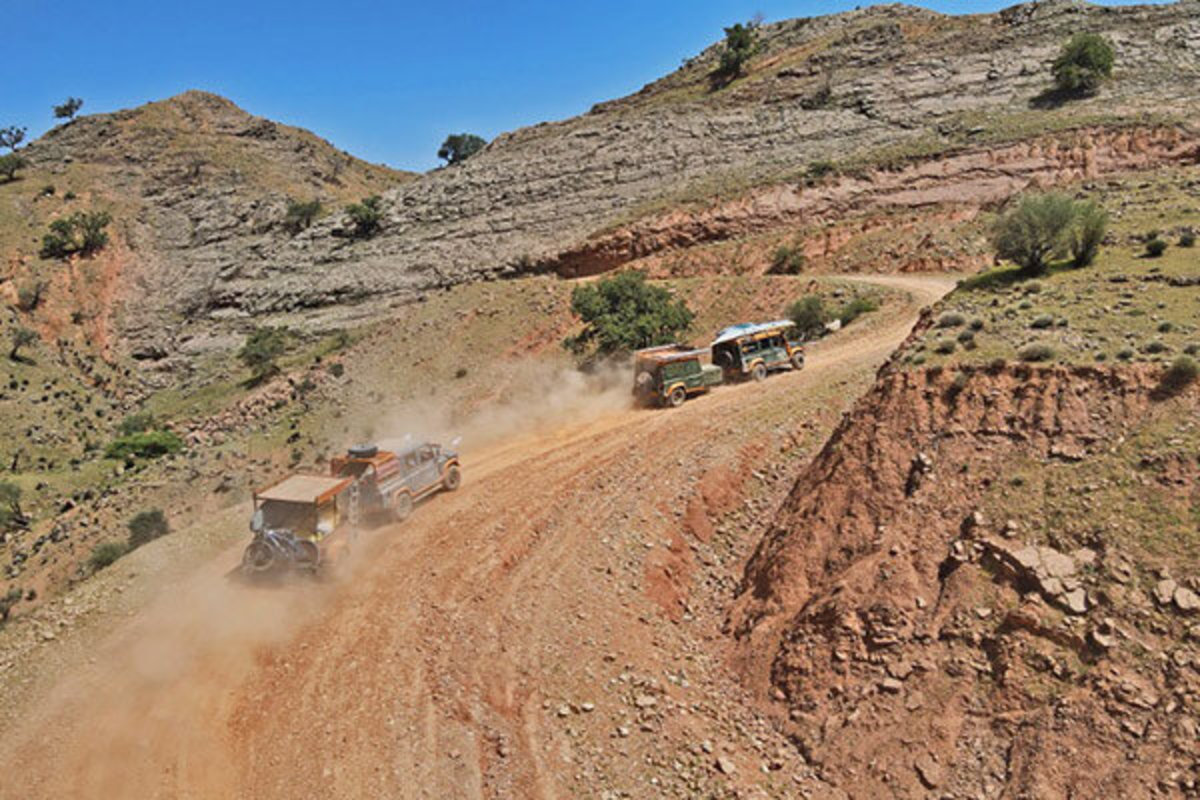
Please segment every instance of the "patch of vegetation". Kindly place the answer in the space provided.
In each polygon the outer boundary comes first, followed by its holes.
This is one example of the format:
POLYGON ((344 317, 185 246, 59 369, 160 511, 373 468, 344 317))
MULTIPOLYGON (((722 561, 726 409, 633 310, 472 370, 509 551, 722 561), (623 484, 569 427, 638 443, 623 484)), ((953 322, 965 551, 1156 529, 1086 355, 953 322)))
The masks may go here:
POLYGON ((1018 356, 1022 361, 1029 362, 1043 362, 1052 360, 1056 354, 1055 350, 1049 345, 1042 343, 1034 343, 1025 346, 1018 351, 1018 356))
POLYGON ((34 280, 20 286, 17 291, 17 307, 21 310, 27 312, 35 310, 41 303, 43 296, 48 285, 45 281, 39 280, 34 280))
POLYGON ((0 529, 6 530, 28 526, 29 520, 21 506, 22 491, 20 486, 11 481, 0 481, 0 529))
POLYGON ((935 328, 948 328, 957 327, 965 324, 966 320, 963 315, 955 312, 947 312, 940 315, 935 324, 935 328))
POLYGON ((320 200, 315 198, 310 200, 304 201, 289 198, 283 226, 294 235, 308 228, 319 215, 322 209, 322 204, 320 200))
POLYGON ((170 530, 168 522, 162 510, 155 508, 140 512, 130 519, 128 526, 129 531, 128 546, 131 551, 149 542, 168 534, 170 530))
POLYGON ((1076 266, 1084 266, 1094 261, 1107 224, 1107 215, 1095 203, 1078 201, 1058 192, 1023 197, 1012 210, 1002 216, 993 227, 991 241, 998 256, 1018 264, 1028 277, 1044 274, 1052 259, 1070 253, 1076 266))
POLYGON ((27 127, 10 126, 0 130, 0 147, 4 147, 14 151, 25 139, 27 132, 27 127))
POLYGON ((625 271, 613 277, 575 288, 571 297, 571 311, 585 323, 581 332, 564 340, 564 347, 579 356, 590 351, 597 356, 608 356, 672 342, 691 325, 694 315, 683 300, 675 297, 665 288, 648 284, 643 273, 636 271, 625 271))
POLYGON ((878 310, 879 306, 878 302, 872 298, 866 297, 857 297, 852 300, 843 307, 837 316, 843 326, 849 325, 851 323, 863 314, 873 312, 878 310))
POLYGON ((17 361, 21 360, 20 354, 20 350, 34 343, 37 339, 37 334, 32 330, 28 328, 20 326, 16 326, 11 329, 10 336, 11 345, 9 353, 10 360, 17 361))
POLYGON ((821 296, 813 294, 805 296, 794 303, 787 309, 787 316, 795 324, 797 333, 804 339, 809 339, 822 334, 831 317, 825 306, 821 296))
POLYGON ((142 411, 134 413, 127 416, 119 423, 117 430, 118 434, 122 436, 146 432, 153 429, 155 425, 154 418, 151 413, 142 411))
POLYGON ((173 431, 157 430, 123 435, 109 443, 105 450, 105 457, 130 462, 137 458, 152 459, 180 451, 183 447, 183 442, 173 431))
POLYGON ((770 269, 767 274, 778 275, 794 275, 802 272, 806 264, 806 257, 802 247, 798 245, 779 245, 773 253, 770 269))
POLYGON ((4 176, 7 183, 15 180, 17 171, 27 166, 27 162, 21 155, 14 153, 10 153, 0 156, 0 175, 4 176))
POLYGON ((753 20, 745 24, 737 23, 724 29, 725 37, 723 48, 720 52, 718 65, 713 74, 715 84, 719 87, 727 84, 743 74, 746 65, 761 49, 762 45, 758 36, 758 23, 753 20))
POLYGON ((1168 248, 1167 242, 1156 235, 1145 243, 1145 255, 1149 258, 1158 258, 1162 256, 1168 248))
POLYGON ((73 120, 76 115, 83 105, 83 100, 75 97, 70 97, 63 103, 53 107, 54 118, 61 119, 73 120))
POLYGON ((957 348, 957 342, 953 339, 946 338, 938 341, 934 347, 934 352, 943 355, 949 355, 954 353, 957 348))
POLYGON ((461 163, 484 149, 488 143, 485 139, 477 135, 469 133, 452 134, 446 138, 437 152, 437 157, 446 161, 450 165, 461 163))
POLYGON ((1067 93, 1093 94, 1111 76, 1115 60, 1115 51, 1111 43, 1103 36, 1093 33, 1076 33, 1064 46, 1052 67, 1055 84, 1059 91, 1067 93))
POLYGON ((1195 233, 1189 230, 1182 233, 1179 238, 1178 246, 1182 248, 1192 248, 1195 246, 1196 238, 1195 233))
POLYGON ((257 385, 279 373, 278 360, 287 350, 292 338, 291 332, 285 327, 262 326, 256 328, 250 333, 236 356, 252 373, 247 385, 257 385))
POLYGON ((89 256, 104 248, 109 243, 109 237, 105 229, 111 223, 111 214, 99 210, 98 212, 80 212, 54 220, 49 225, 49 232, 43 236, 40 254, 43 258, 65 259, 74 254, 89 256))
POLYGON ((128 552, 127 544, 111 541, 98 544, 93 549, 87 562, 93 572, 103 569, 111 565, 128 552))
POLYGON ((378 195, 373 195, 362 199, 360 203, 348 205, 345 210, 354 227, 353 234, 356 238, 369 238, 379 231, 382 226, 383 215, 382 198, 378 195))

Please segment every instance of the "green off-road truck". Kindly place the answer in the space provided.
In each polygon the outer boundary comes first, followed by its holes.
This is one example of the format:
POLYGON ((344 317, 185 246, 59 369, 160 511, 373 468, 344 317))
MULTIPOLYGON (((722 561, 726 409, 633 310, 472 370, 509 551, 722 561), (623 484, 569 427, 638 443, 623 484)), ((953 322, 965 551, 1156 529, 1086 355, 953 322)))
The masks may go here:
POLYGON ((790 319, 763 323, 748 323, 732 326, 719 332, 711 347, 713 363, 719 366, 728 381, 743 380, 749 378, 760 381, 766 378, 769 371, 784 369, 800 370, 804 367, 805 353, 803 344, 790 338, 795 324, 790 319))
POLYGON ((635 351, 635 376, 633 392, 639 404, 677 407, 683 404, 689 396, 705 393, 723 380, 721 369, 707 362, 710 352, 706 349, 690 349, 678 344, 672 344, 635 351))

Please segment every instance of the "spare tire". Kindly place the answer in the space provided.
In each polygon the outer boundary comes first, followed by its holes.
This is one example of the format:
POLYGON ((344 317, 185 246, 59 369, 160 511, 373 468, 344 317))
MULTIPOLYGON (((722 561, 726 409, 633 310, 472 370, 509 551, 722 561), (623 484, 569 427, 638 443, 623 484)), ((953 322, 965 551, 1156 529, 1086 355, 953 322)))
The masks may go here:
POLYGON ((379 451, 378 446, 371 444, 359 444, 349 447, 348 452, 349 456, 353 458, 371 458, 377 455, 379 451))

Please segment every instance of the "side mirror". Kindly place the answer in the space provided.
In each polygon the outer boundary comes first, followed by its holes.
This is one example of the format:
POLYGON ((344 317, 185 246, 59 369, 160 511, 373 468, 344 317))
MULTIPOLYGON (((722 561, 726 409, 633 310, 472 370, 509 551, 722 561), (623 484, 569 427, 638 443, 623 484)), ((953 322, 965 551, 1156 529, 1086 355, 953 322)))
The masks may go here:
POLYGON ((250 523, 250 527, 251 531, 257 533, 262 531, 265 523, 263 511, 261 508, 254 510, 250 523))
POLYGON ((333 526, 329 521, 323 520, 317 523, 316 531, 323 536, 327 536, 333 532, 333 526))

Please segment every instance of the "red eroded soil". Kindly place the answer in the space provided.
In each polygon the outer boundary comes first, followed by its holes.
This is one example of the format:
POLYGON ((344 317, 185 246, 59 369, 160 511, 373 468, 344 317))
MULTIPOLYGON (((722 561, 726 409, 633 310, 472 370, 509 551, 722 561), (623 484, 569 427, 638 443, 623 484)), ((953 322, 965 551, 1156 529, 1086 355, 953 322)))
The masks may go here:
POLYGON ((0 753, 3 797, 345 797, 415 797, 722 796, 758 785, 778 795, 813 776, 796 752, 750 702, 729 668, 720 623, 755 535, 752 520, 766 516, 791 482, 775 463, 785 452, 798 459, 816 445, 912 326, 919 307, 951 288, 945 278, 895 278, 877 280, 913 292, 914 302, 888 305, 873 320, 814 346, 805 371, 772 376, 764 383, 723 387, 676 410, 624 410, 603 413, 464 453, 465 485, 423 504, 406 524, 366 534, 346 575, 336 582, 247 588, 222 577, 240 556, 236 547, 163 595, 151 608, 117 627, 88 663, 66 672, 49 696, 31 699, 19 730, 7 732, 0 753))

